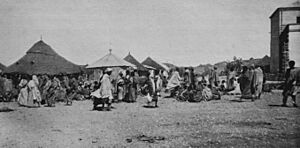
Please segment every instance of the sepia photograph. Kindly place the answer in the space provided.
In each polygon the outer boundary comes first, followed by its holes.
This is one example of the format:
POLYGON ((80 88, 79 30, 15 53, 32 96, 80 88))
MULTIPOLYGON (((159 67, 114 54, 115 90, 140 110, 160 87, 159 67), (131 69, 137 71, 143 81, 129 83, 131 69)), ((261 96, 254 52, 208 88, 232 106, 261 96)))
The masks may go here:
POLYGON ((0 0, 0 148, 228 148, 300 148, 300 0, 20 0, 0 0))

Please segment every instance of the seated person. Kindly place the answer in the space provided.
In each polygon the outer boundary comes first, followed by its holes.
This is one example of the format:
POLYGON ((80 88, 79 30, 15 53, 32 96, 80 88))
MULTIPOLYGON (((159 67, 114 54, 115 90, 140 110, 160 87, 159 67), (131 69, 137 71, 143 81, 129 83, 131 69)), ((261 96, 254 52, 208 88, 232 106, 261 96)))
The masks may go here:
POLYGON ((226 81, 224 80, 222 80, 219 90, 222 91, 226 91, 227 86, 226 85, 226 81))

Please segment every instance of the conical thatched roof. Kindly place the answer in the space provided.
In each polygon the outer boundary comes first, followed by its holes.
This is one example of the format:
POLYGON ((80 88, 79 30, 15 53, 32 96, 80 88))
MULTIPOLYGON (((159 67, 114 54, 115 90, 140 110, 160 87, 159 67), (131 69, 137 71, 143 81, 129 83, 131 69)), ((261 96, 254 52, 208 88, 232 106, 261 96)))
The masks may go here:
POLYGON ((0 69, 5 69, 6 67, 4 64, 0 63, 0 69))
POLYGON ((41 40, 40 40, 31 47, 26 53, 23 57, 13 64, 8 67, 5 71, 7 73, 18 73, 31 74, 29 75, 36 74, 45 74, 54 75, 63 73, 68 74, 77 73, 81 72, 81 67, 67 60, 58 54, 48 45, 41 40))
POLYGON ((171 69, 174 68, 179 67, 171 63, 162 63, 165 65, 169 68, 171 69))
POLYGON ((6 66, 1 63, 0 64, 0 72, 5 70, 6 68, 6 66))
POLYGON ((111 53, 111 49, 109 53, 109 54, 106 55, 98 60, 87 67, 88 68, 98 68, 115 67, 134 67, 134 65, 122 59, 111 53))
POLYGON ((156 61, 149 57, 148 57, 141 63, 144 65, 150 66, 156 68, 158 70, 168 70, 168 68, 164 65, 156 61))
POLYGON ((147 70, 144 66, 133 57, 130 53, 129 51, 129 54, 123 59, 126 61, 136 66, 137 68, 137 70, 147 70))

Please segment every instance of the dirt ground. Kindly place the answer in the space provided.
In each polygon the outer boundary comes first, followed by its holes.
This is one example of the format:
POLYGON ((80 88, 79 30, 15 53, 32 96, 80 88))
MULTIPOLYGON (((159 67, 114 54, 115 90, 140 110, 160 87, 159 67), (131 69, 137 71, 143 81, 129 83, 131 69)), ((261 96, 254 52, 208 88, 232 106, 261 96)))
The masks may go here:
MULTIPOLYGON (((146 100, 145 98, 139 98, 137 103, 119 103, 113 104, 114 109, 111 111, 92 111, 92 100, 74 102, 72 106, 65 106, 64 103, 58 103, 55 108, 44 107, 38 108, 31 108, 19 107, 15 102, 9 103, 0 103, 0 107, 8 107, 14 110, 10 112, 0 112, 0 147, 26 147, 30 148, 63 147, 162 147, 300 147, 300 108, 288 107, 280 107, 281 101, 281 96, 280 92, 264 93, 262 99, 252 102, 248 100, 239 101, 238 96, 222 96, 222 100, 196 103, 178 102, 171 98, 160 99, 159 108, 148 108, 144 107, 146 100)), ((300 96, 296 98, 300 107, 300 96)), ((289 98, 289 106, 291 106, 291 102, 289 98)))

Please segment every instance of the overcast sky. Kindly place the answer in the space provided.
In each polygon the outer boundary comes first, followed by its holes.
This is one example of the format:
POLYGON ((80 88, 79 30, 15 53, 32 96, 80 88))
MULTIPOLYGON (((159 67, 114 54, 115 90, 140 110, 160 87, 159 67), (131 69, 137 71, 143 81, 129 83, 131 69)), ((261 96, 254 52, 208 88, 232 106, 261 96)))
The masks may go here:
POLYGON ((112 52, 118 56, 124 58, 129 52, 140 61, 144 60, 148 55, 160 61, 169 62, 179 65, 194 66, 207 63, 213 63, 226 60, 231 60, 233 56, 241 57, 246 60, 252 57, 262 57, 269 54, 270 44, 270 22, 269 17, 277 7, 282 7, 291 6, 295 0, 21 0, 0 0, 0 62, 6 65, 10 65, 23 56, 30 47, 39 40, 42 34, 43 41, 50 45, 58 53, 67 59, 77 64, 90 64, 97 60, 108 53, 108 49, 112 48, 112 52))

